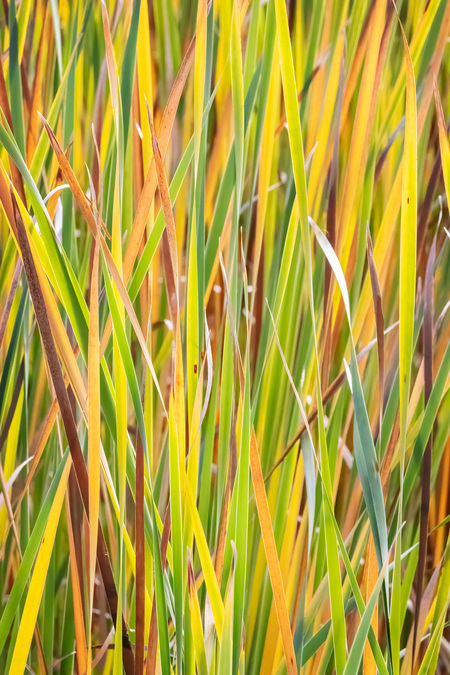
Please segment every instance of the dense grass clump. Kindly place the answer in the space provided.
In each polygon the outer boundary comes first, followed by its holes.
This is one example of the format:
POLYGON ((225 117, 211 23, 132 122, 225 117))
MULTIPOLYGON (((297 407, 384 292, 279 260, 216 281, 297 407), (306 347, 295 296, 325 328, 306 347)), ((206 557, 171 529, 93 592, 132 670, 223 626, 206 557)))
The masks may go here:
POLYGON ((450 295, 449 197, 450 193, 450 3, 446 0, 265 0, 35 0, 3 1, 0 6, 0 668, 1 674, 250 675, 312 674, 419 675, 450 672, 449 624, 450 578, 450 295))

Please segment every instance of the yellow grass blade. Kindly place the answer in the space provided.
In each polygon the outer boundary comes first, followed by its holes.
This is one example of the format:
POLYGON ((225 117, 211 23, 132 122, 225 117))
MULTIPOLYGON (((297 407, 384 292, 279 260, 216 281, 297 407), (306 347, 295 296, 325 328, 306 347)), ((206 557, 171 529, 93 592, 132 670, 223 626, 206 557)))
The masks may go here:
POLYGON ((52 506, 36 560, 20 624, 9 672, 15 675, 24 675, 27 659, 36 622, 44 586, 62 506, 68 478, 72 462, 69 454, 68 456, 52 506))
MULTIPOLYGON (((403 479, 407 439, 408 415, 408 407, 411 377, 411 368, 413 352, 413 337, 415 302, 416 254, 417 224, 417 122, 415 80, 413 67, 405 34, 400 23, 404 45, 407 81, 406 93, 405 132, 403 169, 400 244, 399 335, 399 381, 400 413, 400 490, 398 510, 398 524, 402 523, 403 487, 403 479)), ((394 674, 398 675, 400 667, 400 641, 401 627, 400 608, 401 578, 401 531, 399 530, 395 551, 395 559, 392 592, 391 632, 394 674)))
POLYGON ((224 618, 224 608, 214 568, 209 551, 207 542, 202 525, 189 483, 186 481, 186 506, 190 513, 195 537, 206 586, 213 615, 217 634, 219 641, 221 641, 224 618))
POLYGON ((196 44, 194 70, 194 126, 195 148, 195 166, 197 171, 200 147, 203 107, 205 78, 206 56, 206 37, 207 15, 207 0, 199 0, 197 7, 196 36, 196 44))

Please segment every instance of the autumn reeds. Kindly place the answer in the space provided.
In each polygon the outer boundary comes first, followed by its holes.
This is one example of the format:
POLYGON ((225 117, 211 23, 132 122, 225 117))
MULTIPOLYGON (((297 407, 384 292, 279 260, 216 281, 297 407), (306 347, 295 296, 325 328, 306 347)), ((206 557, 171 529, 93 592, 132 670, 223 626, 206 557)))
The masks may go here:
POLYGON ((449 672, 450 543, 449 538, 450 416, 449 229, 450 154, 448 127, 450 3, 445 0, 287 2, 283 0, 113 1, 4 1, 0 9, 2 60, 0 79, 0 672, 10 673, 216 675, 346 674, 420 675, 449 672))

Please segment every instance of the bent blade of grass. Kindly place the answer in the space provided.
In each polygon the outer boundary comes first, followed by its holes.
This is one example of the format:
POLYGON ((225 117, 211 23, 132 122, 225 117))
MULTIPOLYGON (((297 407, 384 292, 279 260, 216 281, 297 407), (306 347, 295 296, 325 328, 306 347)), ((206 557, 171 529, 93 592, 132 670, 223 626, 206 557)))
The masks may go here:
MULTIPOLYGON (((360 441, 355 448, 355 457, 373 533, 377 552, 378 563, 380 569, 387 554, 387 528, 380 474, 378 469, 375 449, 372 436, 359 373, 353 339, 351 339, 351 360, 350 367, 352 390, 355 409, 355 425, 360 441)), ((349 325, 351 325, 350 303, 344 275, 337 256, 325 236, 311 218, 310 221, 316 237, 333 270, 342 294, 349 325)))

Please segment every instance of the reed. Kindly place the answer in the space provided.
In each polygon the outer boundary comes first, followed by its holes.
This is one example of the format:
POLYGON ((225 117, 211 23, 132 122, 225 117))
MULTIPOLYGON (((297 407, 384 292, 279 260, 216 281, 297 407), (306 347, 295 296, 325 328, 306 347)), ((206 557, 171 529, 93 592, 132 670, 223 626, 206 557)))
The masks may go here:
POLYGON ((318 0, 311 2, 244 0, 2 1, 0 11, 0 671, 8 674, 243 675, 319 674, 414 675, 449 672, 450 541, 449 536, 450 415, 449 226, 450 3, 445 0, 318 0))

